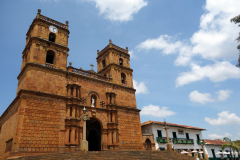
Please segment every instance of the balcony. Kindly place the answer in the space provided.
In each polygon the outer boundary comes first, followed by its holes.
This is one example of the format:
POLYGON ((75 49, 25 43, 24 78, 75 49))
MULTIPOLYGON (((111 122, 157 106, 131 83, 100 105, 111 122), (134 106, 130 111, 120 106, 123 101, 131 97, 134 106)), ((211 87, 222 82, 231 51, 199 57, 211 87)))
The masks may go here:
POLYGON ((173 138, 172 141, 174 144, 194 144, 194 140, 192 139, 178 138, 173 138))
POLYGON ((200 140, 196 140, 198 145, 200 145, 202 143, 204 146, 205 144, 205 143, 203 139, 198 139, 200 140), (201 143, 201 141, 202 141, 202 142, 201 143))
POLYGON ((156 137, 158 143, 167 143, 167 137, 156 137))

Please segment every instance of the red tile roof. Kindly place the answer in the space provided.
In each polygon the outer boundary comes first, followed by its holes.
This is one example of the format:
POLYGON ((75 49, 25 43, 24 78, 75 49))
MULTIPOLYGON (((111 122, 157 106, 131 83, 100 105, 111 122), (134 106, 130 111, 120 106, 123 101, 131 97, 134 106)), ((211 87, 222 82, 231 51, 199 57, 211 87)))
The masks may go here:
MULTIPOLYGON (((189 129, 200 130, 206 130, 206 129, 195 127, 183 125, 176 124, 170 123, 166 123, 168 126, 177 127, 189 129)), ((164 123, 165 122, 153 121, 148 121, 143 123, 142 122, 141 126, 150 125, 148 124, 153 124, 162 125, 163 127, 164 123)))
POLYGON ((228 142, 225 141, 220 140, 222 139, 208 140, 210 139, 204 139, 205 144, 210 145, 219 145, 220 146, 228 142))

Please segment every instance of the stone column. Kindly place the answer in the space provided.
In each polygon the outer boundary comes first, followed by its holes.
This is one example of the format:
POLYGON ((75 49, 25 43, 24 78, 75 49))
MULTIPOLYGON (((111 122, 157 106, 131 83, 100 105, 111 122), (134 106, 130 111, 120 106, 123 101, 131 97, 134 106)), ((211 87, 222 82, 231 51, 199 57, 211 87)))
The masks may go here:
POLYGON ((74 107, 76 106, 72 107, 72 118, 76 118, 76 107, 74 107))
POLYGON ((77 87, 74 85, 73 88, 73 96, 75 99, 77 95, 76 92, 77 94, 76 90, 77 87))
POLYGON ((83 140, 86 140, 86 120, 84 120, 83 129, 83 140))
POLYGON ((82 151, 88 151, 88 141, 86 139, 86 119, 84 119, 83 130, 83 140, 81 142, 81 146, 80 144, 81 150, 82 151))
POLYGON ((76 139, 75 137, 75 142, 78 146, 79 142, 78 144, 79 141, 78 138, 79 140, 78 133, 79 135, 79 130, 77 128, 76 130, 75 133, 76 131, 75 135, 76 139))
POLYGON ((68 97, 71 97, 71 86, 69 85, 67 85, 67 91, 68 97))
POLYGON ((103 146, 102 150, 108 149, 107 148, 107 143, 108 145, 107 141, 108 143, 107 130, 105 129, 103 129, 102 134, 102 140, 103 146))
POLYGON ((108 116, 108 122, 111 122, 111 111, 109 111, 108 116))
POLYGON ((82 98, 81 97, 81 92, 80 91, 81 87, 79 85, 78 90, 78 99, 82 98))
POLYGON ((65 144, 69 144, 69 136, 70 132, 69 134, 69 128, 66 128, 65 135, 65 144))
POLYGON ((115 104, 115 94, 112 94, 112 104, 115 104))
POLYGON ((67 116, 69 119, 70 115, 70 107, 69 106, 65 107, 67 108, 67 116))
POLYGON ((71 144, 75 144, 75 128, 71 128, 71 141, 70 139, 71 144))
POLYGON ((79 118, 80 116, 80 108, 78 106, 76 109, 76 118, 79 118))
POLYGON ((112 112, 112 122, 116 122, 115 119, 116 115, 115 117, 116 112, 112 112))
POLYGON ((117 136, 117 131, 115 129, 113 132, 113 144, 116 144, 116 138, 117 140, 116 134, 117 136))
POLYGON ((108 145, 112 145, 112 131, 110 129, 108 132, 108 145))

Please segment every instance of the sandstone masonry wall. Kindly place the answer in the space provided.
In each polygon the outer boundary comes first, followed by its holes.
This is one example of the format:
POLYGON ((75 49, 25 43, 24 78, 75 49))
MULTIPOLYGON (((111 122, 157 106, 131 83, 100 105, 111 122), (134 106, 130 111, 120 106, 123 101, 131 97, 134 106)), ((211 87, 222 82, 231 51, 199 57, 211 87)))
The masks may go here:
POLYGON ((118 112, 118 119, 119 127, 118 125, 119 131, 119 145, 122 151, 123 150, 128 151, 132 151, 141 150, 142 148, 142 144, 141 139, 142 141, 142 136, 140 128, 141 128, 140 123, 139 112, 135 111, 132 111, 123 109, 119 109, 118 112))
POLYGON ((14 138, 15 133, 16 131, 18 115, 18 111, 17 113, 19 103, 16 103, 12 105, 8 112, 4 116, 2 115, 0 123, 1 130, 0 135, 0 159, 5 156, 9 154, 11 152, 6 152, 5 154, 6 146, 6 141, 10 140, 10 139, 14 138))
POLYGON ((66 108, 65 101, 60 99, 28 95, 25 95, 23 104, 25 109, 24 113, 23 124, 21 134, 19 147, 19 151, 32 152, 37 152, 58 151, 59 145, 63 145, 64 135, 60 131, 60 126, 64 124, 65 112, 66 108))

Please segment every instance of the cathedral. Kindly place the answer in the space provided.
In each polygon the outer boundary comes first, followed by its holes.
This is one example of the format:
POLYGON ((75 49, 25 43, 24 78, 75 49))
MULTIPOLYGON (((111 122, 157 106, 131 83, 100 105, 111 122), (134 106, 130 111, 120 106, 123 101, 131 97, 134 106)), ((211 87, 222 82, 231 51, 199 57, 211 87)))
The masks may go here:
POLYGON ((85 107, 88 118, 86 122, 86 137, 89 151, 133 151, 142 150, 143 147, 140 120, 139 109, 137 109, 135 93, 132 76, 133 71, 130 67, 130 56, 128 52, 128 48, 124 49, 114 44, 109 39, 109 44, 103 49, 96 54, 97 66, 97 71, 74 68, 71 62, 67 66, 67 59, 69 55, 68 40, 69 36, 68 21, 64 24, 42 15, 39 9, 36 17, 33 21, 28 30, 26 36, 26 44, 22 54, 22 61, 21 70, 17 78, 18 82, 16 97, 0 117, 0 156, 5 157, 16 155, 28 155, 61 152, 59 153, 79 151, 83 139, 84 121, 80 118, 84 115, 83 110, 85 107))

